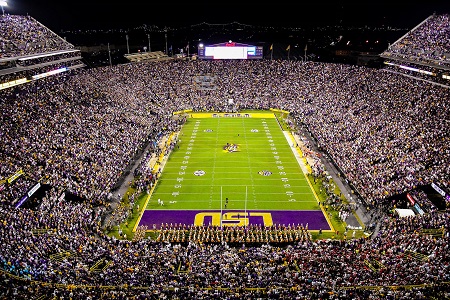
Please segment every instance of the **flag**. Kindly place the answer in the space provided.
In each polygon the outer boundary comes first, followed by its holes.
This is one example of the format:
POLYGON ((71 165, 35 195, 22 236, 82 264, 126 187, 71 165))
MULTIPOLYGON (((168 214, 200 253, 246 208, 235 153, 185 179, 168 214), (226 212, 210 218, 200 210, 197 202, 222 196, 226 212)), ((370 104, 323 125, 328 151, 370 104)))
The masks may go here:
POLYGON ((273 45, 272 43, 269 49, 269 50, 273 50, 273 45))
POLYGON ((307 51, 307 45, 306 43, 304 50, 305 51, 307 51))
POLYGON ((289 51, 290 49, 290 45, 288 45, 288 48, 287 46, 286 51, 289 51))

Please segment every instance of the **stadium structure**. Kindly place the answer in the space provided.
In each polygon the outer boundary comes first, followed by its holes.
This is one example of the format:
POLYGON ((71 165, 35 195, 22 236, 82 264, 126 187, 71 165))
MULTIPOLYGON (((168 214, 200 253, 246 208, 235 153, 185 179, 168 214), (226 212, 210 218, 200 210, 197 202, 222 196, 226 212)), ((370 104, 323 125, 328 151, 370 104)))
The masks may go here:
MULTIPOLYGON (((87 69, 75 47, 30 16, 2 15, 0 19, 0 87, 2 135, 0 178, 1 299, 397 299, 444 299, 449 298, 450 154, 449 101, 450 15, 431 15, 379 55, 386 61, 383 68, 287 60, 247 59, 172 59, 163 53, 130 56, 130 63, 87 69), (285 176, 281 151, 288 148, 300 161, 294 166, 305 173, 300 184, 310 188, 309 194, 295 191, 284 192, 286 199, 314 197, 313 206, 330 227, 313 227, 314 216, 311 221, 284 223, 282 213, 295 215, 296 210, 270 206, 277 200, 259 201, 257 191, 250 204, 245 188, 245 210, 222 212, 234 204, 233 199, 221 198, 219 226, 212 215, 210 223, 156 221, 174 215, 168 210, 174 203, 158 197, 171 172, 178 154, 183 150, 172 190, 186 186, 192 191, 209 190, 188 181, 184 171, 200 136, 215 135, 220 128, 227 142, 220 144, 218 154, 228 158, 245 152, 246 141, 252 141, 255 153, 246 157, 250 163, 260 150, 269 150, 278 175, 285 176), (251 204, 267 208, 257 215, 264 223, 251 223, 251 204), (250 130, 226 132, 236 120, 243 126, 251 124, 250 130), (266 145, 260 145, 246 136, 247 132, 264 137, 266 145), (148 224, 138 223, 150 211, 148 224)), ((258 165, 251 183, 271 180, 273 172, 258 165)), ((297 177, 282 177, 281 187, 272 190, 292 188, 297 177)), ((193 175, 199 183, 210 171, 196 168, 193 175)), ((200 144, 201 152, 214 143, 214 138, 200 144)), ((179 212, 174 221, 186 216, 190 211, 179 212)), ((195 205, 196 198, 191 197, 188 205, 195 205)), ((171 198, 180 195, 171 191, 171 198)))

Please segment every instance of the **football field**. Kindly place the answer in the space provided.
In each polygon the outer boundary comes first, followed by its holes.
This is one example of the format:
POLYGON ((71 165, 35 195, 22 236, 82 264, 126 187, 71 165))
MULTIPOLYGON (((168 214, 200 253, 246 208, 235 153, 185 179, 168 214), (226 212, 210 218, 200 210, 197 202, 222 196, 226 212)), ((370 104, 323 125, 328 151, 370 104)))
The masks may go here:
POLYGON ((291 135, 283 132, 273 112, 242 114, 197 113, 188 118, 182 130, 172 140, 177 143, 164 163, 160 177, 150 195, 145 209, 138 223, 152 229, 159 228, 161 223, 230 226, 242 226, 253 224, 268 226, 275 224, 302 224, 313 230, 329 230, 330 226, 319 205, 315 195, 302 170, 298 156, 298 150, 291 135))

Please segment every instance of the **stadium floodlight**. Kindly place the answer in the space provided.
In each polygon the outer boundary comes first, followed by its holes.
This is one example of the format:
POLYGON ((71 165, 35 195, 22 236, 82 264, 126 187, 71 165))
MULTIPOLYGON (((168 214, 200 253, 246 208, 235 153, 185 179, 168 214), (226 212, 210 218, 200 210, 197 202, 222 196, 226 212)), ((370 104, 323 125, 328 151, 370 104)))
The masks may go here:
POLYGON ((5 1, 0 1, 0 5, 2 9, 2 13, 4 16, 4 6, 7 6, 7 2, 5 1))

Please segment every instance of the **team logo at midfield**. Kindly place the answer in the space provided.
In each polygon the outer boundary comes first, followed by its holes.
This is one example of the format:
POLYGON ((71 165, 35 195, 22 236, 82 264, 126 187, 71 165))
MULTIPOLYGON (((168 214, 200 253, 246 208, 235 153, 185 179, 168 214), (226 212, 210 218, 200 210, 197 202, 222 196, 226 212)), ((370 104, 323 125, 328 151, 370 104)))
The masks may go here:
POLYGON ((272 172, 267 170, 261 170, 263 171, 259 171, 258 174, 264 176, 268 176, 272 175, 272 172))
POLYGON ((232 152, 237 152, 238 150, 238 145, 236 144, 232 144, 228 143, 222 148, 226 151, 231 153, 232 152))
POLYGON ((198 176, 202 176, 206 174, 206 172, 202 170, 196 170, 194 173, 194 175, 198 176))
POLYGON ((251 129, 251 132, 259 132, 259 130, 257 129, 251 129))

